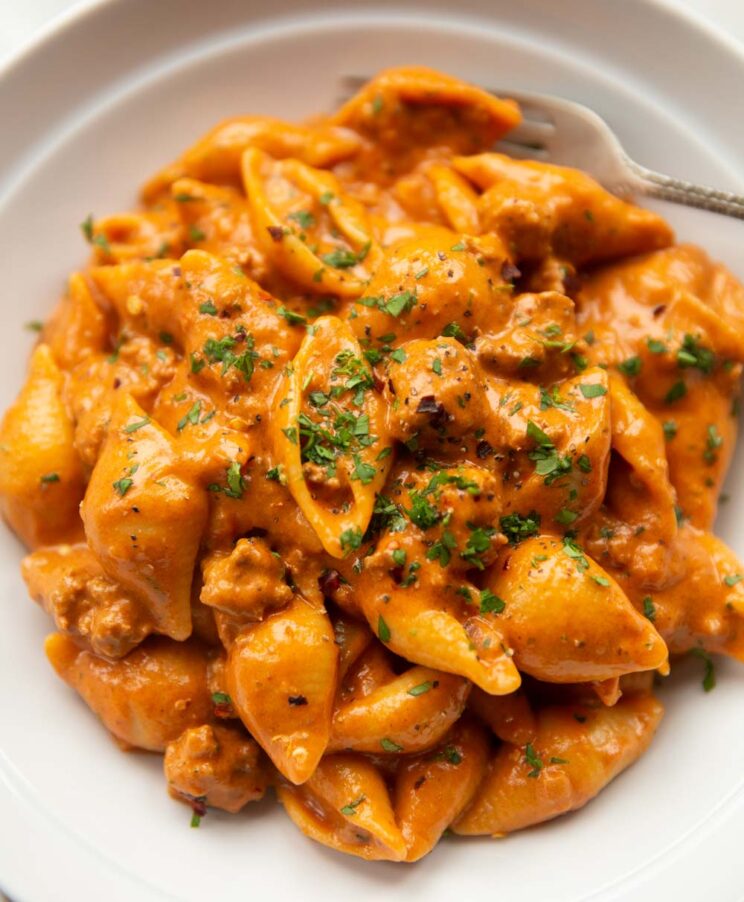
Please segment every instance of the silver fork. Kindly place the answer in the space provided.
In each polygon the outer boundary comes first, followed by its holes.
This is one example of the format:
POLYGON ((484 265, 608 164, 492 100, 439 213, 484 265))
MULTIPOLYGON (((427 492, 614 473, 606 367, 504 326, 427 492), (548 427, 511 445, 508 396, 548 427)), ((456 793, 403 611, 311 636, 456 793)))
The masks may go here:
MULTIPOLYGON (((551 95, 504 90, 491 92, 498 96, 517 100, 522 111, 523 122, 508 134, 507 139, 498 142, 494 149, 520 159, 531 159, 574 167, 588 173, 609 190, 621 197, 646 196, 722 214, 744 220, 744 196, 700 185, 658 173, 631 160, 622 147, 616 135, 599 115, 581 104, 551 95)), ((343 81, 349 91, 357 89, 370 79, 357 76, 347 76, 343 81)))

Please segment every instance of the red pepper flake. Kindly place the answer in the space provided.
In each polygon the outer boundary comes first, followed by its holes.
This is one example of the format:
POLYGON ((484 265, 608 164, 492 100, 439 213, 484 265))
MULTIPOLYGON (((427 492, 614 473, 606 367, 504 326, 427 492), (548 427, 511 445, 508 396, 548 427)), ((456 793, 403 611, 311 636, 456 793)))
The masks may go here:
POLYGON ((428 395, 421 398, 418 404, 416 411, 418 413, 430 415, 430 424, 435 428, 443 428, 449 418, 444 405, 436 400, 435 396, 428 395))
POLYGON ((417 407, 417 413, 431 414, 438 415, 442 413, 444 409, 442 404, 436 400, 435 395, 428 395, 421 398, 417 407))
POLYGON ((374 386, 375 391, 381 394, 385 386, 385 382, 373 368, 372 375, 374 386))
POLYGON ((578 294, 582 287, 582 280, 576 274, 567 274, 563 280, 564 288, 565 292, 568 296, 572 296, 578 294))
POLYGON ((283 227, 279 226, 267 226, 267 230, 274 241, 278 242, 282 240, 285 233, 283 227))
POLYGON ((298 695, 294 696, 289 696, 288 701, 290 706, 304 706, 308 704, 308 699, 303 695, 298 695))
POLYGON ((522 274, 519 268, 508 261, 505 261, 501 267, 501 278, 506 282, 512 282, 521 277, 522 274))
POLYGON ((206 796, 199 796, 201 797, 189 798, 188 800, 195 815, 202 817, 207 814, 206 796))
POLYGON ((332 569, 327 569, 318 578, 319 587, 325 598, 333 599, 334 595, 339 589, 341 585, 341 576, 338 570, 332 569))

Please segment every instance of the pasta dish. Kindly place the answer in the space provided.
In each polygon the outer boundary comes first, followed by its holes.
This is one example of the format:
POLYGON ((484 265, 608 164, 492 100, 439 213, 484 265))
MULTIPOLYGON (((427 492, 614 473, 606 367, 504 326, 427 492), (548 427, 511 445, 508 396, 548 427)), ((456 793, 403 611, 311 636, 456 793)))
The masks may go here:
POLYGON ((191 807, 193 827, 213 807, 236 813, 271 788, 301 832, 327 846, 370 860, 417 861, 445 834, 500 836, 578 809, 645 752, 663 715, 652 689, 683 653, 700 657, 705 690, 714 688, 713 654, 744 660, 744 568, 711 529, 736 438, 739 383, 744 357, 744 287, 696 246, 679 244, 662 217, 617 198, 580 171, 502 155, 493 145, 521 120, 517 105, 431 69, 384 70, 337 111, 296 125, 263 115, 223 121, 145 184, 138 211, 83 221, 91 256, 41 328, 26 382, 0 427, 0 508, 29 551, 21 568, 31 596, 55 622, 45 652, 58 676, 75 689, 123 749, 161 753, 169 793, 191 807))

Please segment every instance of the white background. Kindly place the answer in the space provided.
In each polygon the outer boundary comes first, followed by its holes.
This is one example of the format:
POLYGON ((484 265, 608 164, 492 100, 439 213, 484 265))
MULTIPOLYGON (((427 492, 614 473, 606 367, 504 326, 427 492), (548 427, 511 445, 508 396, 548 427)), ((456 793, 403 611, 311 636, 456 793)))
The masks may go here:
MULTIPOLYGON (((0 0, 0 65, 55 18, 67 14, 76 7, 87 5, 77 0, 0 0)), ((744 0, 667 0, 671 4, 688 9, 722 29, 730 36, 744 43, 744 0)))

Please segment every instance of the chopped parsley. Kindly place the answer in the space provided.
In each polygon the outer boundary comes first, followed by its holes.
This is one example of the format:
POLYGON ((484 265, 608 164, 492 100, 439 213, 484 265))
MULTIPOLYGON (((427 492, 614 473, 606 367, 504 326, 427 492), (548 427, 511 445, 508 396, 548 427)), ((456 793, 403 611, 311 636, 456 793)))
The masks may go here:
POLYGON ((468 337, 457 322, 450 322, 442 329, 441 336, 454 338, 462 344, 467 344, 469 341, 468 337))
POLYGON ((354 466, 350 479, 360 481, 363 485, 367 485, 372 482, 377 472, 375 467, 361 460, 359 454, 355 454, 353 458, 354 466))
POLYGON ((356 810, 366 799, 366 795, 361 795, 361 796, 348 804, 343 806, 339 812, 348 817, 352 817, 356 815, 356 810))
POLYGON ((527 435, 539 446, 527 455, 535 464, 536 473, 544 478, 545 485, 550 485, 558 479, 571 471, 572 465, 570 456, 561 456, 558 452, 549 436, 530 419, 527 425, 527 435))
POLYGON ((363 535, 359 527, 352 527, 345 530, 340 534, 339 539, 342 551, 356 550, 361 547, 363 535))
POLYGON ((446 760, 447 762, 456 766, 462 762, 463 758, 461 751, 454 746, 448 744, 437 757, 441 760, 446 760))
POLYGON ((713 351, 701 345, 695 337, 688 333, 684 337, 682 345, 677 352, 677 363, 680 368, 696 368, 706 375, 711 373, 715 365, 715 355, 713 351))
POLYGON ((371 246, 371 242, 367 242, 358 253, 348 249, 337 248, 330 252, 322 254, 320 258, 324 263, 331 267, 338 269, 343 269, 352 267, 363 261, 366 257, 371 246))
POLYGON ((389 300, 381 302, 380 309, 384 312, 397 318, 404 313, 410 312, 417 303, 415 294, 409 291, 405 291, 392 296, 389 300))
POLYGON ((126 426, 125 426, 123 431, 127 434, 130 434, 146 426, 150 423, 149 417, 144 417, 143 419, 130 423, 126 426))
POLYGON ((710 692, 715 688, 716 684, 715 670, 713 661, 709 653, 702 648, 693 648, 690 653, 703 660, 705 666, 702 686, 705 692, 710 692))
POLYGON ((539 512, 532 510, 528 515, 522 515, 515 513, 501 517, 500 522, 501 531, 507 538, 511 544, 515 544, 538 533, 540 526, 541 518, 539 512))
POLYGON ((573 412, 575 408, 573 404, 560 398, 559 390, 557 386, 553 386, 549 393, 545 388, 540 387, 540 409, 543 410, 550 408, 554 408, 573 412))
POLYGON ((120 497, 124 497, 127 493, 133 484, 131 477, 124 477, 112 483, 115 490, 116 490, 120 497))
POLYGON ((649 621, 654 622, 656 615, 656 609, 653 600, 651 596, 645 596, 642 601, 643 607, 643 614, 649 621))
POLYGON ((586 399, 591 399, 603 396, 607 394, 607 388, 598 383, 589 383, 587 384, 580 384, 579 387, 582 394, 586 399))
POLYGON ((450 531, 445 529, 442 533, 441 539, 435 542, 428 550, 426 554, 427 559, 433 561, 437 560, 441 567, 446 567, 450 563, 452 551, 456 549, 456 541, 454 536, 450 531))
POLYGON ((87 242, 90 243, 93 241, 94 231, 93 215, 90 213, 80 225, 80 228, 87 242))
POLYGON ((297 222, 301 229, 308 229, 315 225, 316 221, 314 216, 310 211, 304 210, 300 210, 288 214, 287 218, 296 222, 297 222))
POLYGON ((437 680, 432 681, 426 681, 413 687, 407 691, 407 694, 416 697, 424 694, 435 688, 439 685, 437 680))
POLYGON ((566 555, 576 562, 577 569, 582 573, 589 568, 589 563, 581 547, 577 544, 573 538, 565 536, 563 540, 563 550, 566 555))
POLYGON ((479 599, 480 603, 480 614, 492 613, 501 614, 507 605, 501 598, 497 596, 488 589, 481 590, 479 599))
POLYGON ((491 538, 496 532, 495 528, 491 527, 477 527, 472 524, 467 524, 471 531, 465 549, 461 552, 460 557, 467 562, 470 566, 481 570, 485 569, 485 565, 480 556, 491 549, 491 538))
POLYGON ((666 353, 668 349, 665 343, 656 339, 649 338, 647 341, 647 347, 650 352, 658 355, 666 353))
POLYGON ((403 747, 388 738, 382 738, 380 741, 380 745, 385 752, 396 753, 404 751, 403 747))
POLYGON ((681 399, 687 394, 687 388, 684 381, 679 380, 673 384, 666 394, 664 399, 666 404, 671 404, 681 399))
POLYGON ((233 461, 227 469, 227 488, 224 489, 224 493, 229 497, 236 499, 242 498, 245 486, 245 481, 241 471, 240 465, 238 461, 233 461))
POLYGON ((407 515, 412 522, 421 529, 426 530, 437 524, 441 518, 441 515, 437 509, 429 503, 423 492, 413 491, 410 494, 412 508, 406 510, 407 515))
MULTIPOLYGON (((221 375, 223 376, 233 367, 242 374, 246 382, 250 381, 255 369, 255 362, 259 357, 254 348, 254 337, 240 326, 233 336, 226 336, 221 339, 208 338, 203 347, 203 355, 210 364, 222 363, 221 375), (239 346, 243 346, 243 350, 237 354, 235 349, 239 346)), ((194 359, 192 355, 192 371, 194 371, 194 359)))
POLYGON ((376 497, 370 529, 371 532, 377 532, 387 529, 391 532, 399 532, 405 529, 406 523, 405 519, 398 505, 384 495, 378 494, 376 497))
POLYGON ((199 421, 201 410, 201 401, 197 400, 191 408, 177 424, 177 431, 180 432, 185 428, 187 424, 196 425, 199 421))
POLYGON ((718 456, 717 452, 722 446, 724 441, 715 424, 710 424, 707 428, 706 446, 703 455, 704 461, 708 464, 714 464, 718 456))
MULTIPOLYGON (((391 635, 390 629, 383 617, 379 614, 377 628, 377 634, 380 641, 387 643, 390 641, 391 635)), ((410 689, 408 694, 414 694, 410 689)))
POLYGON ((537 778, 539 775, 543 767, 543 762, 536 753, 532 744, 528 743, 525 747, 525 754, 524 758, 525 762, 531 769, 527 776, 533 778, 537 778))
POLYGON ((555 522, 567 526, 573 523, 578 517, 577 513, 567 508, 562 508, 556 515, 554 518, 555 522))
POLYGON ((638 356, 632 356, 618 364, 618 368, 625 376, 632 377, 638 376, 642 368, 642 359, 638 356))

